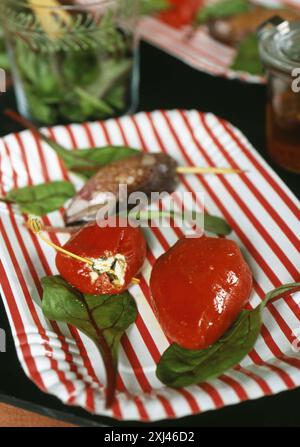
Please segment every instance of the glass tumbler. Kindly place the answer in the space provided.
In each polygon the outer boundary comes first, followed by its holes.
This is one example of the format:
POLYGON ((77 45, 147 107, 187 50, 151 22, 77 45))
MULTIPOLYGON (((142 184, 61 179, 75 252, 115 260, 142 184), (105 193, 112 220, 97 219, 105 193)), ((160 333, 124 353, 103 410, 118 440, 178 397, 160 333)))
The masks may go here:
POLYGON ((272 159, 280 166, 285 169, 293 172, 300 173, 300 22, 293 22, 283 21, 278 17, 274 17, 261 28, 260 33, 259 49, 261 59, 266 69, 268 86, 267 119, 267 149, 272 159))
POLYGON ((138 0, 132 0, 21 0, 1 0, 0 11, 11 62, 18 107, 20 113, 38 123, 49 125, 66 122, 80 122, 93 119, 100 119, 134 112, 137 103, 138 75, 137 41, 135 32, 138 16, 138 0))

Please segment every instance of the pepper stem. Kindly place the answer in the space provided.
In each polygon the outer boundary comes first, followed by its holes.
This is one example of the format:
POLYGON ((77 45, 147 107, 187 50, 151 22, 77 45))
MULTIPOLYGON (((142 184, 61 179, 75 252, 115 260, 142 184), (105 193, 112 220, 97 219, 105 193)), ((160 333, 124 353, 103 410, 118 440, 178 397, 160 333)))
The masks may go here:
POLYGON ((60 252, 79 261, 86 263, 92 266, 93 266, 94 262, 90 260, 77 255, 55 244, 49 240, 44 236, 40 233, 43 231, 43 227, 42 223, 40 219, 36 217, 29 217, 27 224, 27 227, 35 234, 39 236, 41 240, 42 240, 48 245, 55 249, 55 250, 60 252))

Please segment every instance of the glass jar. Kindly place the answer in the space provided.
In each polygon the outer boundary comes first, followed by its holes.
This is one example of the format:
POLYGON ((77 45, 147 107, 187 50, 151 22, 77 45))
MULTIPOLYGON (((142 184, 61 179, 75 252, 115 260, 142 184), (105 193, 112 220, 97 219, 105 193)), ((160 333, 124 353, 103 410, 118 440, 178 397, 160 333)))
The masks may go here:
POLYGON ((80 122, 92 119, 101 119, 126 113, 132 113, 136 107, 138 83, 137 46, 135 36, 135 30, 138 16, 136 0, 26 0, 1 0, 0 11, 11 62, 18 107, 21 114, 41 124, 52 125, 61 122, 80 122))
POLYGON ((260 31, 259 51, 261 59, 266 69, 268 86, 267 119, 267 150, 273 160, 280 166, 290 171, 300 173, 300 22, 293 22, 283 21, 277 17, 265 24, 260 31))

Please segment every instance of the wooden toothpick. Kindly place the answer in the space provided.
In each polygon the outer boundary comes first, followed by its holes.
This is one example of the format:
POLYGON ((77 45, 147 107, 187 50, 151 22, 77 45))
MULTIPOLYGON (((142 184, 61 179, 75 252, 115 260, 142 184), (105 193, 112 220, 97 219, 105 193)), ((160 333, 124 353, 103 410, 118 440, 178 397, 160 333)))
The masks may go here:
POLYGON ((240 174, 246 172, 245 170, 232 168, 228 167, 208 167, 188 166, 180 166, 175 170, 180 174, 218 174, 216 175, 225 174, 240 174))

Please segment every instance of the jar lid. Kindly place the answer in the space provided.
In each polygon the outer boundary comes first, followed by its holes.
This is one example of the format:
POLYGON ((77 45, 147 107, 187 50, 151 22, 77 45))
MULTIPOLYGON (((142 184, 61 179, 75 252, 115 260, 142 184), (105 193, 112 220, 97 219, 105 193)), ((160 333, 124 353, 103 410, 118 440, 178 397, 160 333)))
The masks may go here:
POLYGON ((291 22, 285 21, 279 17, 276 16, 266 22, 260 27, 259 34, 259 52, 263 63, 267 66, 289 73, 295 68, 300 68, 300 21, 291 22))

